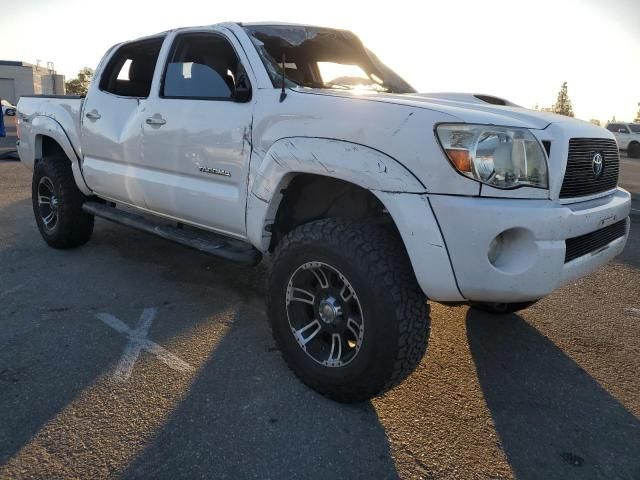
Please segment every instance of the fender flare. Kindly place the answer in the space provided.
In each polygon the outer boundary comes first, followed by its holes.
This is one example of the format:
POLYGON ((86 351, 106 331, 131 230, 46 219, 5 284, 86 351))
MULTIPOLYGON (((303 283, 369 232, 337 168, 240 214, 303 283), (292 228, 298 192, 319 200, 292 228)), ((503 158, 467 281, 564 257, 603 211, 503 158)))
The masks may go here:
POLYGON ((75 181, 79 189, 86 195, 92 195, 92 191, 87 185, 82 174, 80 163, 80 158, 73 146, 67 134, 64 129, 54 118, 43 115, 36 115, 31 121, 31 127, 30 132, 33 137, 34 152, 35 158, 31 159, 33 164, 36 159, 42 158, 42 137, 49 137, 58 143, 71 163, 72 171, 75 181))
POLYGON ((257 152, 252 152, 250 183, 247 201, 247 238, 255 247, 264 252, 268 250, 271 235, 264 227, 273 222, 282 198, 282 191, 297 174, 310 174, 335 178, 346 181, 370 191, 375 195, 379 192, 426 193, 426 188, 415 175, 395 159, 380 151, 357 143, 328 138, 308 137, 287 137, 274 142, 262 158, 256 158, 257 152))

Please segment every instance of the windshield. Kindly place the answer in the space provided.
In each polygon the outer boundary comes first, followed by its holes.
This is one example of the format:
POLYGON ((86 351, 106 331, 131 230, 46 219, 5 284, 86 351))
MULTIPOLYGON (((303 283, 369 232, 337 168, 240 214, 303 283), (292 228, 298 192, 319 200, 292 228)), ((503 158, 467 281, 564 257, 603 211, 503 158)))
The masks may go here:
POLYGON ((640 133, 640 123, 636 124, 629 124, 629 127, 633 133, 640 133))
POLYGON ((416 93, 411 86, 379 60, 373 53, 366 49, 354 34, 347 31, 301 26, 277 25, 243 26, 253 42, 270 76, 274 86, 280 87, 282 80, 282 67, 284 63, 285 85, 289 87, 296 86, 317 88, 397 93, 416 93))

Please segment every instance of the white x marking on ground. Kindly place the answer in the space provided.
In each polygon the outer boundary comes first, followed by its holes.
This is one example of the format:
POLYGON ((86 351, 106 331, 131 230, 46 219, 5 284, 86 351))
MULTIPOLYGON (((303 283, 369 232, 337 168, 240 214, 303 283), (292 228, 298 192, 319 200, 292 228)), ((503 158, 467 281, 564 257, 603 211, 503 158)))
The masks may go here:
POLYGON ((117 366, 112 378, 118 382, 122 382, 126 381, 130 378, 135 364, 142 350, 144 350, 154 355, 161 361, 174 370, 185 372, 193 370, 193 367, 159 345, 147 338, 148 331, 157 312, 157 308, 147 308, 143 312, 135 329, 131 329, 128 325, 109 313, 99 313, 95 316, 103 322, 118 332, 128 337, 128 342, 125 348, 121 359, 117 366))
POLYGON ((0 292, 0 298, 2 298, 16 292, 17 291, 24 287, 25 284, 21 284, 16 286, 2 292, 0 292))

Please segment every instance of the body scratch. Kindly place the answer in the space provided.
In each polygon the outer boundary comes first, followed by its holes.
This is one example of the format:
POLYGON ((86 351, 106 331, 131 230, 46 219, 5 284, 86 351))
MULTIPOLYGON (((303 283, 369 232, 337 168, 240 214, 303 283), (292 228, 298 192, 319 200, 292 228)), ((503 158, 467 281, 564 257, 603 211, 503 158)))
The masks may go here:
POLYGON ((399 126, 393 133, 392 136, 395 136, 406 124, 414 112, 411 112, 403 121, 399 126))

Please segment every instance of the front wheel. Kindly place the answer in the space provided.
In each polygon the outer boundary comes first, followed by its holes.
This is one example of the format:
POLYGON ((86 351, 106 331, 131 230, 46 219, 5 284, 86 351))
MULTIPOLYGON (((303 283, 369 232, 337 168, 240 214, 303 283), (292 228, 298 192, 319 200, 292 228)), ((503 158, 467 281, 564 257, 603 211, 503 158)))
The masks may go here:
POLYGON ((628 156, 631 158, 640 158, 640 143, 638 143, 634 142, 629 145, 628 150, 628 156))
POLYGON ((363 401, 382 393, 398 384, 416 368, 425 353, 429 331, 429 306, 417 283, 402 243, 397 237, 379 226, 351 223, 337 219, 325 219, 300 226, 284 238, 277 247, 269 280, 268 298, 270 323, 275 340, 285 360, 294 373, 307 385, 329 398, 343 402, 363 401))

